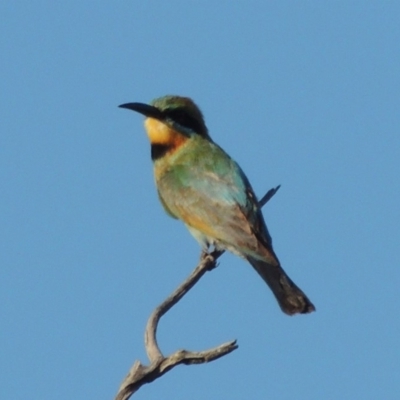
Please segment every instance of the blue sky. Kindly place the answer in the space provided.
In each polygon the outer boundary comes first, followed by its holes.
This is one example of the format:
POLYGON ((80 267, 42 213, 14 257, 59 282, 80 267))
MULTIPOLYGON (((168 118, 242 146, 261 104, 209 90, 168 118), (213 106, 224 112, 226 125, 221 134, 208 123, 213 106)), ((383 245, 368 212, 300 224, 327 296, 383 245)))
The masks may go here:
POLYGON ((243 260, 225 253, 218 268, 204 278, 161 322, 158 339, 165 354, 180 348, 199 350, 236 338, 240 348, 224 358, 206 365, 177 368, 137 393, 136 399, 377 399, 397 399, 400 387, 399 313, 396 302, 399 290, 400 150, 399 125, 400 6, 398 2, 360 1, 348 2, 182 1, 160 2, 18 1, 0 4, 1 89, 0 150, 0 304, 0 385, 3 398, 62 399, 111 399, 134 360, 147 362, 143 346, 143 331, 150 312, 195 268, 200 248, 181 224, 166 216, 158 202, 153 180, 149 146, 143 127, 143 117, 117 108, 118 104, 134 101, 146 102, 166 94, 190 95, 201 107, 212 137, 241 164, 259 196, 280 183, 283 188, 263 210, 277 253, 287 272, 315 303, 317 313, 289 318, 281 312, 267 287, 243 260))

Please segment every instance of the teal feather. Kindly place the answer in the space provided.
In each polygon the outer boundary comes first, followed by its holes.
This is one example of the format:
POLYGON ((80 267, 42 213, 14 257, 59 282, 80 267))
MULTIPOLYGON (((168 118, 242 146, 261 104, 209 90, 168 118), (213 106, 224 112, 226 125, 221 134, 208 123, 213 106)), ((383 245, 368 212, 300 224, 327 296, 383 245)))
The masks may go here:
POLYGON ((151 106, 140 103, 129 103, 122 106, 139 112, 154 120, 160 121, 162 125, 152 125, 156 131, 148 131, 150 139, 159 140, 153 143, 154 149, 153 156, 157 189, 162 204, 167 213, 173 217, 182 220, 204 249, 212 245, 220 249, 226 249, 248 260, 250 263, 272 290, 282 310, 289 315, 313 312, 315 307, 303 292, 295 285, 282 268, 272 246, 272 240, 267 228, 256 197, 248 179, 240 167, 223 149, 213 142, 208 133, 202 114, 192 100, 177 96, 166 96, 153 101, 151 106), (171 137, 170 143, 164 139, 166 131, 171 137))

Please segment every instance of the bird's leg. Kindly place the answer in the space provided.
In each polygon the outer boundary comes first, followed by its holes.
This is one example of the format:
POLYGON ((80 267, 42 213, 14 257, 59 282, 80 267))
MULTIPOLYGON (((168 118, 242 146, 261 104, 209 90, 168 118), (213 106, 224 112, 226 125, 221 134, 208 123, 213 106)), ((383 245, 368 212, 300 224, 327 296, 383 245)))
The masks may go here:
POLYGON ((202 260, 204 259, 211 254, 210 251, 210 244, 208 241, 204 243, 203 244, 201 251, 200 259, 202 260))
POLYGON ((202 260, 206 258, 210 253, 209 254, 208 249, 202 248, 200 258, 202 260))
POLYGON ((216 261, 224 252, 224 250, 219 249, 215 244, 211 245, 208 241, 202 249, 200 257, 200 260, 204 260, 208 257, 211 257, 207 270, 211 271, 211 270, 215 269, 218 265, 216 261), (211 247, 213 247, 212 249, 211 251, 211 247))

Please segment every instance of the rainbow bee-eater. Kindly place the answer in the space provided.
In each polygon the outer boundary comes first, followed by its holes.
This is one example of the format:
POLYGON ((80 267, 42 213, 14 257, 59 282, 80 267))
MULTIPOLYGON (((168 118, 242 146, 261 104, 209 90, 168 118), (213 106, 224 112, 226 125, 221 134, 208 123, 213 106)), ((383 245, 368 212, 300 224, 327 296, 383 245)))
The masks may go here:
POLYGON ((182 220, 189 230, 205 251, 211 247, 228 250, 248 261, 272 290, 281 308, 286 314, 307 313, 314 311, 315 307, 303 292, 293 282, 284 271, 272 247, 272 240, 266 225, 256 196, 246 176, 238 164, 220 147, 210 138, 202 113, 196 104, 189 98, 177 96, 166 96, 153 100, 150 104, 136 103, 128 103, 119 106, 142 114, 146 117, 144 125, 151 144, 151 156, 154 166, 154 172, 159 198, 166 212, 174 218, 182 220))

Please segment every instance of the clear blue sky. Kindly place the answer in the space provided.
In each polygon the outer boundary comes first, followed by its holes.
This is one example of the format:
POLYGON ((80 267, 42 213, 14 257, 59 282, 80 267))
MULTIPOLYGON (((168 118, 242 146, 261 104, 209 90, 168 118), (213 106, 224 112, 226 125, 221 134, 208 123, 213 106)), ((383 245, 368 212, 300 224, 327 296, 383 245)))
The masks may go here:
POLYGON ((150 312, 187 276, 198 261, 199 247, 182 225, 165 215, 156 196, 147 140, 140 115, 116 108, 121 102, 146 101, 169 93, 190 96, 201 106, 212 137, 240 163, 259 195, 280 183, 283 187, 263 212, 283 266, 316 304, 317 313, 289 318, 281 312, 267 287, 244 261, 232 255, 223 255, 218 269, 209 274, 160 322, 159 341, 166 354, 180 348, 199 350, 236 338, 240 347, 236 352, 208 365, 179 367, 137 393, 136 399, 305 399, 398 399, 400 391, 399 309, 400 265, 400 132, 400 3, 375 1, 297 2, 235 1, 128 1, 124 2, 54 1, 3 1, 0 6, 1 83, 0 156, 0 368, 1 397, 9 399, 111 399, 135 358, 147 363, 143 346, 143 330, 150 312))

